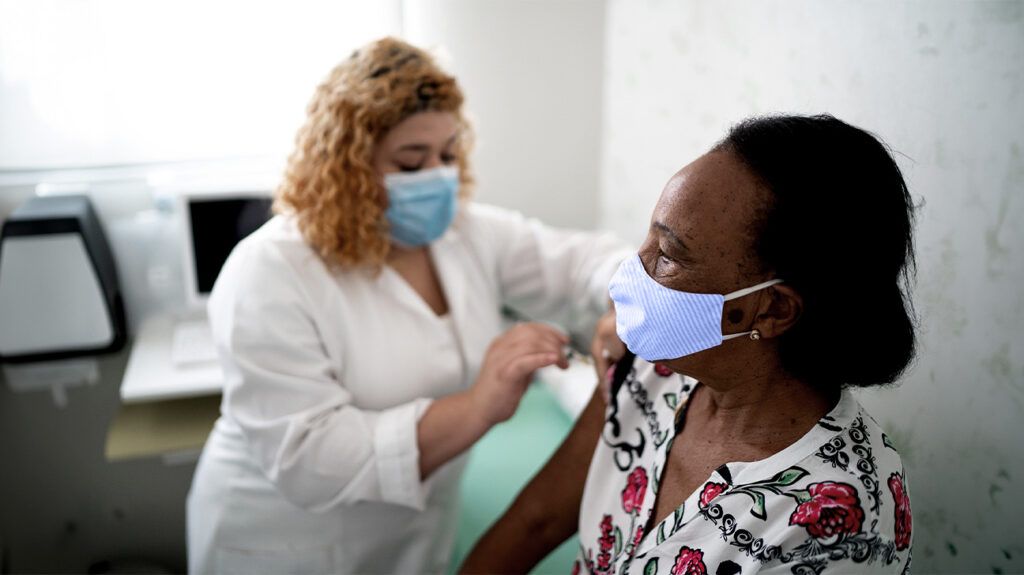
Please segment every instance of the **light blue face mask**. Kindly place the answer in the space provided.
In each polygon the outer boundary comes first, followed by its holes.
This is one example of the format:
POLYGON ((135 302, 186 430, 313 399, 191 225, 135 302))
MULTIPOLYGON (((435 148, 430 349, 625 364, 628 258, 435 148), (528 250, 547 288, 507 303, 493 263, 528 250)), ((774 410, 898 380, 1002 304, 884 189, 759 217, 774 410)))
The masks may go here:
POLYGON ((775 279, 724 295, 683 292, 664 287, 648 275, 639 256, 626 258, 610 281, 609 294, 615 305, 617 334, 630 351, 648 362, 675 359, 720 345, 726 340, 750 334, 750 331, 723 336, 721 330, 724 302, 745 296, 775 284, 782 283, 782 279, 775 279))
POLYGON ((385 216, 389 223, 392 240, 401 245, 410 247, 424 246, 440 238, 450 225, 456 214, 458 205, 459 171, 455 166, 444 166, 410 173, 404 172, 385 174, 384 181, 389 203, 385 216))

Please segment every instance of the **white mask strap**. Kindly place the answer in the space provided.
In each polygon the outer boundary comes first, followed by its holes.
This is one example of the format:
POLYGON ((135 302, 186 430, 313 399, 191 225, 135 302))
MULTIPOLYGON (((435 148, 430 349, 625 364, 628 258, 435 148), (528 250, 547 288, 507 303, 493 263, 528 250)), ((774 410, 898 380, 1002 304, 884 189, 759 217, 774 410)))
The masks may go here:
POLYGON ((779 279, 773 279, 744 289, 738 290, 724 296, 724 301, 728 301, 742 297, 766 288, 783 282, 785 280, 779 279))
POLYGON ((740 337, 747 336, 753 332, 751 331, 746 331, 748 332, 744 332, 727 335, 724 335, 722 339, 724 341, 740 337))

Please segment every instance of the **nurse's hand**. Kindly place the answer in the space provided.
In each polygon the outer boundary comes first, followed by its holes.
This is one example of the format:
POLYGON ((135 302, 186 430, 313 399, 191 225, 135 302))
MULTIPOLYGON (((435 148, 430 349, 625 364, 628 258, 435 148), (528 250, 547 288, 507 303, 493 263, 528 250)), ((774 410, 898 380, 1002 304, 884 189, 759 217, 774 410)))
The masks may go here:
POLYGON ((594 361, 602 396, 607 404, 610 400, 610 385, 615 363, 625 355, 626 347, 619 338, 616 331, 616 316, 613 306, 598 322, 596 328, 590 351, 594 361))
POLYGON ((569 337, 557 329, 547 324, 531 322, 519 324, 507 331, 492 342, 485 356, 480 373, 470 392, 479 415, 492 425, 505 421, 514 414, 536 370, 551 365, 557 365, 564 369, 569 366, 564 351, 569 342, 569 337))
POLYGON ((563 368, 569 367, 563 351, 570 340, 563 333, 550 325, 538 323, 523 323, 512 328, 494 340, 487 351, 477 380, 470 389, 434 400, 417 423, 417 445, 419 449, 420 476, 424 480, 442 465, 466 450, 494 425, 510 418, 516 410, 536 369, 556 364, 563 368))

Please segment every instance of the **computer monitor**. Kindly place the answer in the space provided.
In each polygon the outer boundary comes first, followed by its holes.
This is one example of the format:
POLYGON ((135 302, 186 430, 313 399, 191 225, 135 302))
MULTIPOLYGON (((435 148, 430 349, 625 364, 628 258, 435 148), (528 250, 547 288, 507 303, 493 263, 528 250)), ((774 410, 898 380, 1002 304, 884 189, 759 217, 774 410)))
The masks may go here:
POLYGON ((269 191, 237 192, 218 191, 214 192, 193 192, 182 194, 182 208, 185 231, 184 275, 187 299, 190 307, 195 308, 204 306, 222 267, 236 244, 264 224, 271 216, 272 199, 269 191))

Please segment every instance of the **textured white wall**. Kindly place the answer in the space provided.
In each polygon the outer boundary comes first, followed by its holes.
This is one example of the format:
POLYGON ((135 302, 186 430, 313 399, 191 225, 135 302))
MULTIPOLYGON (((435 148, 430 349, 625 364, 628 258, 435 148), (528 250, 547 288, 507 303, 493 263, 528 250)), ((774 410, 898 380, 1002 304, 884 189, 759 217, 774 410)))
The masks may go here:
MULTIPOLYGON (((653 205, 668 177, 719 139, 733 121, 752 114, 769 112, 828 113, 877 133, 895 149, 914 196, 924 201, 918 228, 919 275, 915 299, 922 322, 920 358, 900 388, 866 393, 862 400, 902 448, 913 492, 916 571, 1024 572, 1024 546, 1018 522, 1024 506, 1024 343, 1018 335, 1024 322, 1024 267, 1024 2, 857 2, 853 3, 700 1, 682 2, 610 0, 607 21, 601 224, 637 242, 643 237, 653 205)), ((836 318, 836 329, 856 318, 836 318)))
POLYGON ((473 166, 478 176, 477 199, 516 209, 556 225, 590 228, 596 224, 601 130, 604 0, 404 0, 404 37, 420 46, 443 48, 450 58, 450 65, 466 92, 466 106, 475 121, 478 141, 473 166))

